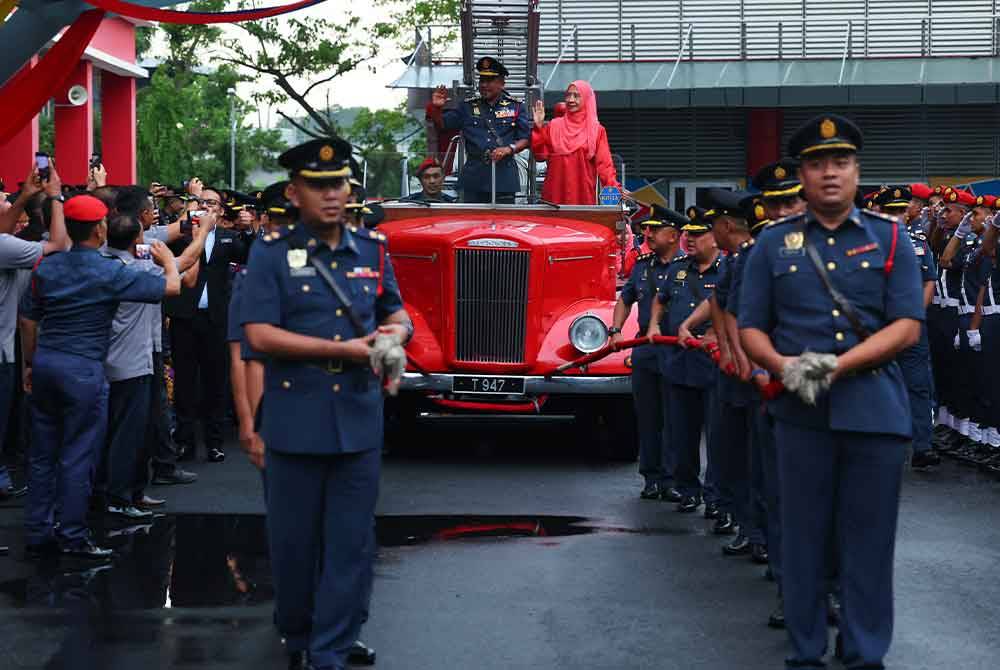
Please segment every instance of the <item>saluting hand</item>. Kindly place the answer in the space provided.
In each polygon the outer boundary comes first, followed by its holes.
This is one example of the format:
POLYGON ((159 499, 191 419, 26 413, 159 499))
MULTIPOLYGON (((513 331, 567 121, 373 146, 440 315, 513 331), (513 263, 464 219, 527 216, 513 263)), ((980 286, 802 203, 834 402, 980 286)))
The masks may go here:
POLYGON ((543 100, 536 100, 533 106, 533 122, 535 126, 540 127, 544 125, 545 119, 545 112, 543 100))
POLYGON ((443 108, 449 100, 447 88, 443 85, 439 85, 434 91, 431 99, 432 105, 439 108, 443 108))

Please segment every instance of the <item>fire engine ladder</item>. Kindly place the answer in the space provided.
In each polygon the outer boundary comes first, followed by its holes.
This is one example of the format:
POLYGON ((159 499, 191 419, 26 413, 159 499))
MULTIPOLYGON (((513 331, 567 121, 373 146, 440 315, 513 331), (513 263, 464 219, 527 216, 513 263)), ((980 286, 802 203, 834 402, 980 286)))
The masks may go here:
MULTIPOLYGON (((480 58, 488 56, 496 58, 507 68, 506 89, 513 97, 524 100, 529 119, 534 101, 543 98, 543 86, 538 77, 538 61, 540 14, 537 0, 464 0, 461 13, 461 29, 463 53, 463 81, 456 92, 464 97, 477 90, 475 65, 480 58)), ((529 157, 527 161, 527 184, 529 201, 535 195, 535 161, 529 157)))

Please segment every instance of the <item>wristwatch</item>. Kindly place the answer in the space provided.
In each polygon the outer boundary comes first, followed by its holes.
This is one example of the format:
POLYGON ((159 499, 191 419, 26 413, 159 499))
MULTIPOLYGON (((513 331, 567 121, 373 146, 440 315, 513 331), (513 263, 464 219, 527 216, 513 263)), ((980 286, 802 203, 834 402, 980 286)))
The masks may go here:
POLYGON ((516 144, 513 144, 513 143, 508 145, 512 152, 512 155, 515 155, 517 153, 517 149, 516 144))
POLYGON ((66 198, 64 194, 61 193, 57 196, 51 196, 47 199, 57 201, 61 203, 65 203, 66 199, 66 198))
POLYGON ((608 329, 609 336, 610 335, 620 334, 622 331, 622 329, 617 327, 612 327, 608 329))

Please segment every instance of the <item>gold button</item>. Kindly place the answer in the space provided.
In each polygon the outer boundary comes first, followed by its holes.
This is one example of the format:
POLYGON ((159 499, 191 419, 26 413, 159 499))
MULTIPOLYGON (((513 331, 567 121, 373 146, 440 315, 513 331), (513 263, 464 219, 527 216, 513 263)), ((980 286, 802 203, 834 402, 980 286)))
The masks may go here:
POLYGON ((332 269, 337 269, 338 265, 336 261, 332 261, 330 265, 332 269))
POLYGON ((310 285, 306 284, 305 283, 302 287, 302 291, 305 292, 309 292, 311 289, 310 285))
POLYGON ((791 265, 789 269, 791 273, 797 272, 797 266, 795 265, 791 265))
POLYGON ((696 307, 696 304, 692 302, 691 304, 690 302, 690 307, 692 307, 692 308, 696 307))
POLYGON ((290 231, 294 231, 296 226, 294 225, 296 224, 289 224, 288 226, 288 230, 290 231))
POLYGON ((339 308, 335 311, 335 315, 340 318, 343 314, 343 310, 339 308))
POLYGON ((835 339, 838 341, 842 341, 846 338, 845 337, 844 333, 838 331, 835 335, 835 339))
POLYGON ((836 269, 836 263, 831 261, 827 263, 827 266, 826 266, 828 270, 832 271, 836 269))
POLYGON ((861 267, 866 269, 870 267, 870 262, 866 260, 861 262, 861 267))
POLYGON ((828 245, 833 246, 836 244, 836 240, 832 237, 828 237, 827 242, 828 245))
POLYGON ((291 387, 291 382, 285 379, 282 383, 282 387, 285 389, 290 389, 291 387))
POLYGON ((336 341, 338 342, 342 340, 342 336, 338 334, 334 336, 334 341, 336 341))
POLYGON ((368 293, 370 289, 369 288, 367 285, 363 287, 364 292, 368 293))
POLYGON ((839 310, 838 309, 834 309, 831 314, 835 317, 840 317, 841 314, 839 310))
POLYGON ((340 391, 341 388, 339 384, 334 384, 332 388, 335 393, 341 392, 340 391))

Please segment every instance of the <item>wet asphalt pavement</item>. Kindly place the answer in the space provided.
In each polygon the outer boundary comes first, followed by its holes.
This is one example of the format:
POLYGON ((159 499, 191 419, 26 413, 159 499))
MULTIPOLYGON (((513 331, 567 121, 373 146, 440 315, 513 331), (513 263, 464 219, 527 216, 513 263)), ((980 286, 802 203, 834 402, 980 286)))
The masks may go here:
MULTIPOLYGON (((786 648, 785 634, 765 627, 775 588, 748 559, 724 557, 701 515, 678 515, 668 503, 639 501, 635 465, 593 460, 557 435, 519 432, 495 435, 487 444, 470 431, 415 434, 413 453, 386 457, 377 524, 380 547, 370 621, 362 638, 378 650, 378 667, 384 670, 558 668, 780 669, 786 648)), ((122 554, 111 568, 84 571, 66 562, 44 568, 21 560, 20 501, 0 504, 0 545, 12 545, 11 556, 0 557, 0 668, 116 669, 203 668, 285 668, 283 651, 271 624, 271 587, 259 476, 233 447, 225 464, 193 464, 203 479, 193 486, 156 488, 151 493, 169 498, 168 514, 151 525, 130 528, 110 522, 101 533, 122 554)), ((889 668, 983 670, 997 667, 1000 530, 993 520, 1000 501, 1000 482, 948 462, 936 474, 906 474, 897 549, 895 642, 887 660, 889 668)))

